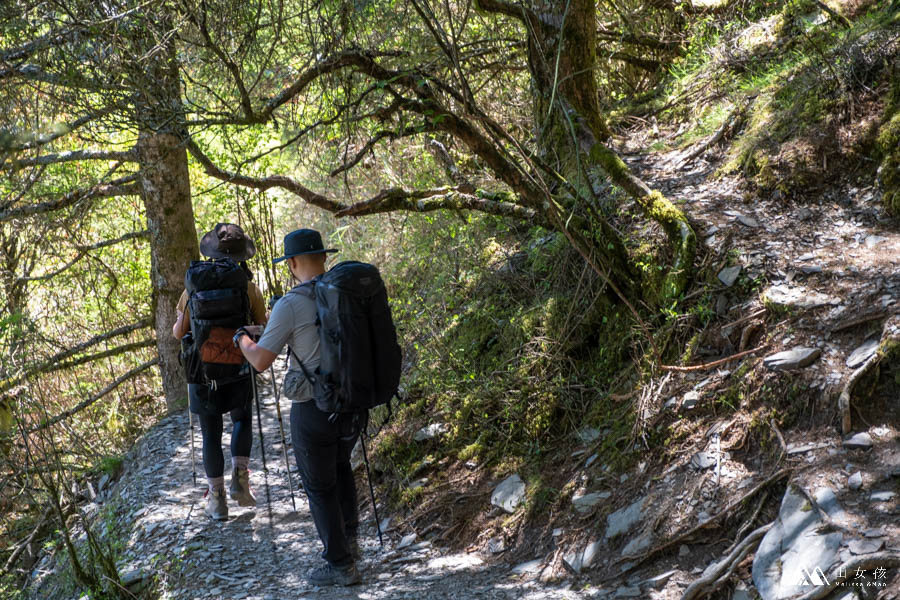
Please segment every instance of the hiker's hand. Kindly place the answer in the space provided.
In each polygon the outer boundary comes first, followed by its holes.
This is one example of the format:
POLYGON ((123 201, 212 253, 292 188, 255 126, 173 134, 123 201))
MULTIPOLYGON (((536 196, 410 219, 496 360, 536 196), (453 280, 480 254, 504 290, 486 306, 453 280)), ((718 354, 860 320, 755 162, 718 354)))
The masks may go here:
POLYGON ((248 325, 243 327, 243 328, 250 336, 256 342, 260 337, 263 330, 263 326, 257 325, 248 325))

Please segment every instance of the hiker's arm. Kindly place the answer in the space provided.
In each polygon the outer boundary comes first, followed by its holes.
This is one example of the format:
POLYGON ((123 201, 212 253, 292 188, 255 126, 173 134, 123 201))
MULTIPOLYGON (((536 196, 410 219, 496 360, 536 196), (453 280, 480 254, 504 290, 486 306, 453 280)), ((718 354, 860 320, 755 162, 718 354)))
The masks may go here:
POLYGON ((175 323, 173 326, 172 331, 174 338, 180 339, 188 332, 189 328, 189 320, 185 317, 185 313, 178 311, 177 314, 177 318, 175 323))
POLYGON ((173 336, 178 339, 182 338, 187 334, 190 329, 189 311, 187 306, 188 302, 188 296, 185 290, 182 294, 175 308, 177 317, 172 329, 173 336))
POLYGON ((239 347, 244 356, 257 372, 262 372, 268 369, 272 364, 278 355, 260 346, 252 340, 249 335, 242 335, 238 340, 239 347))

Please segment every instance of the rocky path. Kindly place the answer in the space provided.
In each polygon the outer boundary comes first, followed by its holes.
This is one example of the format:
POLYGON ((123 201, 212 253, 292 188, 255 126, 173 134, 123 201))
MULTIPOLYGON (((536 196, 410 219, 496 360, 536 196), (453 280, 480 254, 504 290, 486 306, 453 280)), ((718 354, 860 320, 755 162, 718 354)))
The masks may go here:
MULTIPOLYGON (((745 562, 736 570, 740 584, 722 587, 711 597, 776 600, 809 589, 793 587, 798 569, 818 566, 830 578, 839 564, 887 553, 900 556, 900 401, 883 398, 886 409, 875 415, 862 406, 853 411, 852 435, 844 436, 831 425, 785 433, 780 466, 761 464, 758 455, 744 455, 741 413, 727 411, 720 417, 698 416, 730 382, 731 370, 724 368, 650 383, 649 395, 702 424, 706 432, 662 473, 637 472, 614 481, 590 458, 578 472, 570 526, 558 527, 559 543, 547 554, 525 563, 502 562, 489 552, 451 553, 415 536, 409 529, 386 527, 384 548, 379 546, 366 490, 361 489, 363 584, 349 588, 316 589, 306 583, 305 574, 319 563, 320 546, 302 491, 296 490, 296 512, 292 506, 269 375, 259 376, 267 471, 262 469, 255 413, 251 480, 261 504, 255 510, 232 507, 228 522, 212 522, 203 514, 203 478, 196 432, 198 485, 192 485, 188 414, 171 415, 153 428, 129 454, 123 475, 84 510, 90 515, 111 506, 123 532, 120 570, 133 591, 152 579, 165 599, 224 598, 266 600, 309 598, 511 598, 534 599, 627 597, 676 600, 724 554, 737 531, 715 540, 696 536, 630 571, 628 562, 663 543, 668 536, 701 524, 764 481, 774 469, 790 468, 790 486, 751 566, 745 562), (821 509, 811 511, 810 497, 821 509)), ((738 322, 763 310, 774 314, 754 336, 771 340, 759 377, 785 378, 817 394, 816 409, 828 410, 856 368, 870 356, 882 335, 900 333, 900 235, 881 214, 877 189, 861 185, 800 199, 750 195, 732 178, 711 178, 715 166, 698 159, 685 168, 666 168, 667 156, 625 156, 644 179, 687 207, 701 240, 710 248, 716 280, 706 285, 720 322, 738 322)), ((896 598, 900 589, 900 567, 886 565, 878 580, 873 565, 866 568, 869 588, 840 587, 832 597, 847 600, 896 598)), ((69 598, 48 557, 38 565, 29 595, 35 598, 69 598)), ((694 356, 716 358, 745 350, 743 336, 723 326, 715 339, 705 339, 694 356)), ((290 402, 281 400, 282 413, 287 418, 290 402)))
MULTIPOLYGON (((295 471, 292 475, 295 488, 296 512, 292 504, 270 378, 261 374, 259 384, 267 473, 262 470, 256 414, 254 418, 254 445, 251 458, 251 482, 260 503, 256 509, 240 508, 229 501, 229 519, 225 522, 213 522, 204 514, 204 484, 197 428, 195 441, 197 485, 192 484, 188 417, 186 413, 168 416, 144 436, 126 459, 125 470, 116 483, 107 486, 84 511, 90 515, 112 506, 124 548, 119 571, 133 593, 154 581, 163 599, 297 600, 303 598, 352 598, 369 599, 477 598, 492 599, 525 598, 538 600, 579 597, 566 588, 526 581, 509 566, 489 567, 478 554, 452 554, 387 525, 383 548, 379 545, 367 490, 359 490, 362 523, 360 543, 363 584, 347 588, 316 588, 306 584, 305 573, 321 564, 321 546, 295 471)), ((38 566, 30 590, 32 598, 69 598, 65 583, 60 581, 59 566, 47 557, 38 566)), ((281 399, 283 418, 289 418, 290 400, 281 399)), ((228 455, 228 418, 223 443, 228 455)), ((296 468, 289 446, 290 468, 296 468)))

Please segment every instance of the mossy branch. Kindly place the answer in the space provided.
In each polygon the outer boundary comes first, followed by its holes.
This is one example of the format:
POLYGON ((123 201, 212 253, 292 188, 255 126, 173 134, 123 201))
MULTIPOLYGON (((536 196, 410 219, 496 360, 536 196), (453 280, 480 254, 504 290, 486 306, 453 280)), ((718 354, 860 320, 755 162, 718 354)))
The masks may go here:
POLYGON ((647 216, 662 226, 674 248, 674 259, 658 293, 660 301, 665 302, 679 297, 685 290, 693 272, 693 263, 696 251, 696 235, 688 222, 685 213, 662 195, 659 191, 650 189, 645 183, 631 173, 627 166, 616 153, 599 142, 595 142, 590 149, 589 156, 607 174, 611 181, 626 191, 638 204, 647 216))

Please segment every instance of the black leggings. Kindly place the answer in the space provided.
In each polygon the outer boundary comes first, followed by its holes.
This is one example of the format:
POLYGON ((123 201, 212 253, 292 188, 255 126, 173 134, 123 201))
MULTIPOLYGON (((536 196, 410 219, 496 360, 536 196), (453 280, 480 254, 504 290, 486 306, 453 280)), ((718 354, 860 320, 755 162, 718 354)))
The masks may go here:
MULTIPOLYGON (((222 477, 224 473, 224 456, 222 448, 222 439, 224 422, 223 415, 209 415, 197 414, 203 438, 202 447, 203 461, 207 477, 222 477)), ((230 411, 233 426, 231 440, 231 456, 249 456, 252 444, 252 417, 250 411, 243 408, 239 408, 230 411)))

